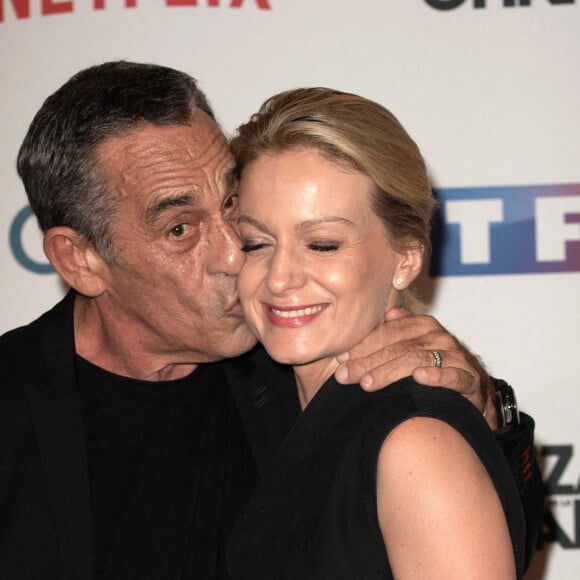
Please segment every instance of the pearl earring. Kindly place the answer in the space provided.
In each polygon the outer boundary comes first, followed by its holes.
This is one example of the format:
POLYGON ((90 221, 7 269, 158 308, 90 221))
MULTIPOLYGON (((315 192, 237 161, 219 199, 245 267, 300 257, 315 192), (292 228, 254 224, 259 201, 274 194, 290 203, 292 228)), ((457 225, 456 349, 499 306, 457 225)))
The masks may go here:
POLYGON ((399 286, 404 282, 403 278, 397 278, 395 282, 396 285, 399 286))

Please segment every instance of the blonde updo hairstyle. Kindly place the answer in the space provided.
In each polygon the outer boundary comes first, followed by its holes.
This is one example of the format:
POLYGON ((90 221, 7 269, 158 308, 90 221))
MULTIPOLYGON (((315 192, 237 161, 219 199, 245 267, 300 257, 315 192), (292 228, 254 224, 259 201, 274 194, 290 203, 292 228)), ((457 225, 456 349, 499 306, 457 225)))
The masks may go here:
MULTIPOLYGON (((372 199, 372 210, 383 222, 387 236, 394 248, 400 251, 418 244, 423 248, 426 263, 430 253, 430 224, 436 204, 431 189, 424 160, 416 144, 392 113, 377 103, 359 96, 325 88, 301 88, 280 93, 268 99, 248 122, 239 127, 231 145, 240 173, 250 163, 265 153, 278 153, 301 148, 314 148, 331 162, 366 175, 375 183, 372 199)), ((423 305, 407 290, 402 293, 403 303, 414 311, 420 310, 423 305)))

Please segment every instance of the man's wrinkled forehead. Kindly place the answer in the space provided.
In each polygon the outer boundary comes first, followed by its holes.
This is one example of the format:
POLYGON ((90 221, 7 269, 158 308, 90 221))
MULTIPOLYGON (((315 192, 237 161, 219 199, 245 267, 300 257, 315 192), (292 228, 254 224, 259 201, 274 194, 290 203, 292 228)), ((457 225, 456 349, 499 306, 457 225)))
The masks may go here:
POLYGON ((142 152, 146 153, 165 152, 169 150, 182 148, 194 157, 202 157, 214 148, 227 145, 227 139, 219 127, 203 111, 199 110, 191 115, 189 123, 176 125, 172 124, 155 124, 147 121, 139 122, 123 130, 104 138, 97 146, 97 152, 105 152, 110 149, 120 147, 136 156, 141 151, 141 147, 146 146, 142 152))
POLYGON ((97 152, 99 163, 106 176, 117 188, 136 187, 141 183, 155 187, 171 183, 176 187, 184 187, 187 180, 201 182, 208 179, 225 183, 226 188, 236 181, 235 165, 224 135, 211 119, 203 112, 197 111, 192 117, 189 125, 169 126, 161 126, 145 123, 121 134, 113 136, 99 145, 97 152))

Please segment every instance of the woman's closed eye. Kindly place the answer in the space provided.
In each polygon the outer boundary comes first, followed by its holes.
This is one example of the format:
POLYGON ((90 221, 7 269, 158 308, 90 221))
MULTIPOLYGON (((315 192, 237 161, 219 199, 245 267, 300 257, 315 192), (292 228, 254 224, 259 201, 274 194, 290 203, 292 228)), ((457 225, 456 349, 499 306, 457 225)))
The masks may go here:
MULTIPOLYGON (((312 243, 307 245, 308 249, 317 252, 322 252, 320 253, 337 251, 340 246, 338 243, 312 243)), ((263 242, 255 243, 245 242, 242 247, 241 250, 246 253, 257 251, 269 246, 269 244, 263 242)))
POLYGON ((308 249, 318 252, 328 252, 337 251, 341 245, 337 242, 323 241, 325 242, 312 242, 307 244, 308 249))
POLYGON ((270 245, 264 242, 257 242, 247 241, 243 243, 241 250, 243 252, 248 253, 262 249, 270 245))

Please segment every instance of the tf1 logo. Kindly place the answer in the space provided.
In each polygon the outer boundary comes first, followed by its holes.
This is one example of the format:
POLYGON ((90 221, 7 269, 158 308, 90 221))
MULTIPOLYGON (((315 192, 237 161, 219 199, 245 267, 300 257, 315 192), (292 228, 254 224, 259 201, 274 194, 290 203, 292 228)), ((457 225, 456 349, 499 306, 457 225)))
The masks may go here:
POLYGON ((432 274, 436 276, 506 274, 580 271, 580 184, 444 189, 436 191, 440 205, 433 232, 433 247, 432 274))

